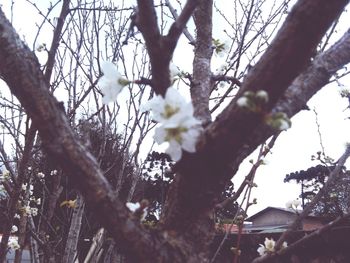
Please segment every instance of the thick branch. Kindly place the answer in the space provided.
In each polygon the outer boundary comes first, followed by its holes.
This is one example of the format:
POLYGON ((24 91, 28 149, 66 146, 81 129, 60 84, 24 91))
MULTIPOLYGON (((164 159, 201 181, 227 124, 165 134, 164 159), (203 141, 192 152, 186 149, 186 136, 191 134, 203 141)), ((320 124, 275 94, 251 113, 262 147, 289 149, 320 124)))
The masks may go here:
POLYGON ((201 1, 194 13, 194 20, 196 27, 197 36, 196 40, 193 64, 193 75, 191 89, 191 96, 194 107, 194 112, 196 117, 205 123, 209 123, 211 120, 211 116, 209 110, 209 98, 213 83, 211 80, 211 70, 210 63, 213 50, 212 47, 212 10, 213 0, 201 1))
POLYGON ((161 36, 157 22, 157 17, 153 0, 138 0, 138 11, 135 23, 145 39, 145 42, 150 59, 152 78, 152 87, 156 93, 164 95, 167 89, 171 84, 169 69, 169 64, 172 58, 174 50, 181 35, 197 4, 197 0, 188 0, 181 13, 171 27, 167 36, 161 36))

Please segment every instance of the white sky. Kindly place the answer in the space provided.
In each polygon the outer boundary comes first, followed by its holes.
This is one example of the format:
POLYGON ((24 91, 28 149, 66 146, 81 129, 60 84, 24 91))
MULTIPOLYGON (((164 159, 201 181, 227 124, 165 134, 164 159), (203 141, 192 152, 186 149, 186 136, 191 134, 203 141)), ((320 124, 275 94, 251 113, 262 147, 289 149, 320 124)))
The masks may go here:
MULTIPOLYGON (((268 206, 284 207, 286 202, 297 197, 300 193, 300 186, 293 183, 283 183, 284 176, 291 172, 307 168, 317 164, 316 162, 311 162, 311 155, 321 150, 315 119, 315 115, 312 111, 304 111, 296 115, 292 120, 292 128, 282 133, 278 139, 271 153, 266 159, 268 164, 258 169, 256 180, 258 188, 254 190, 253 195, 258 200, 258 204, 251 207, 248 213, 250 215, 268 206)), ((309 101, 308 106, 318 112, 318 119, 321 129, 322 137, 326 153, 334 159, 338 159, 343 152, 345 143, 349 142, 350 120, 345 119, 350 116, 350 111, 343 111, 348 105, 347 100, 339 98, 339 88, 336 83, 332 83, 322 90, 309 101)), ((23 0, 15 0, 15 21, 14 25, 21 36, 24 36, 28 43, 32 43, 34 38, 33 31, 35 24, 34 18, 36 18, 38 13, 23 0)), ((181 44, 177 49, 174 56, 174 63, 182 68, 180 69, 191 71, 192 61, 192 49, 186 44, 181 44)), ((241 166, 239 173, 234 179, 234 183, 238 187, 244 175, 248 172, 251 165, 247 160, 241 166)), ((52 30, 48 27, 45 29, 48 34, 40 39, 39 43, 44 40, 49 44, 52 36, 52 30)), ((340 81, 346 88, 350 88, 350 78, 348 77, 340 81)), ((214 37, 222 35, 220 27, 214 26, 214 37)), ((340 30, 335 39, 336 40, 346 28, 347 24, 343 23, 344 27, 340 30)), ((4 3, 4 12, 9 12, 9 3, 4 3)), ((43 0, 35 2, 46 6, 49 1, 43 0)), ((181 43, 187 43, 186 40, 181 43)))

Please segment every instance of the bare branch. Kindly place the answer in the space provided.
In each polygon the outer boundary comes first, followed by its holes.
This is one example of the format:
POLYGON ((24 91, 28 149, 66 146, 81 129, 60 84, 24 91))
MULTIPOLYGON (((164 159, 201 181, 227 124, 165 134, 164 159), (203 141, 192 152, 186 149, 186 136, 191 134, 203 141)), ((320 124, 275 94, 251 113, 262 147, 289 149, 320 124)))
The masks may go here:
MULTIPOLYGON (((186 28, 186 25, 188 21, 191 17, 198 3, 198 0, 188 0, 185 5, 179 16, 177 17, 175 22, 172 25, 167 36, 168 41, 171 42, 169 45, 171 47, 172 53, 175 48, 178 41, 178 40, 183 32, 186 28)), ((212 20, 207 17, 207 20, 212 20)))
MULTIPOLYGON (((175 20, 176 18, 177 20, 178 16, 177 12, 172 5, 169 0, 167 0, 165 1, 171 13, 175 20)), ((188 30, 186 26, 183 30, 184 35, 186 36, 190 43, 194 45, 195 44, 195 40, 194 38, 188 30)))
POLYGON ((57 25, 54 31, 54 34, 49 52, 46 66, 46 70, 44 75, 45 79, 47 85, 49 85, 55 61, 55 56, 60 43, 60 40, 64 23, 65 19, 69 12, 69 6, 70 0, 63 0, 63 3, 60 15, 57 22, 57 25))

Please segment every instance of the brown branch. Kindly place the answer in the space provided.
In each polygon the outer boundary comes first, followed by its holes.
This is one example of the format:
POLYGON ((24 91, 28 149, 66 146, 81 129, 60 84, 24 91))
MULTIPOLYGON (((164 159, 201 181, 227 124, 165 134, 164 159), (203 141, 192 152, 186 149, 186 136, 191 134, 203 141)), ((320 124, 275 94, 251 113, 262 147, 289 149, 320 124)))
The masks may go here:
POLYGON ((195 9, 199 2, 198 0, 188 0, 185 5, 179 16, 177 17, 175 22, 174 22, 169 30, 168 35, 166 36, 168 41, 170 42, 169 45, 171 48, 171 52, 173 52, 180 37, 183 32, 186 28, 186 25, 188 21, 191 17, 195 9))
POLYGON ((242 85, 241 81, 235 77, 223 75, 221 74, 219 75, 213 75, 212 77, 212 81, 217 82, 225 81, 226 82, 231 82, 233 84, 239 86, 237 87, 241 87, 242 85))
POLYGON ((209 109, 209 97, 213 86, 211 68, 211 59, 213 50, 212 37, 212 12, 213 0, 201 1, 196 9, 194 13, 194 19, 197 35, 193 63, 193 72, 191 86, 191 96, 194 108, 194 115, 205 124, 209 123, 211 121, 211 117, 209 109))
POLYGON ((195 8, 198 0, 188 0, 184 8, 178 18, 172 25, 167 36, 161 36, 157 22, 157 18, 153 0, 138 0, 138 9, 135 20, 135 24, 141 32, 145 41, 145 42, 150 59, 152 79, 152 87, 156 93, 164 95, 168 87, 170 87, 171 83, 169 71, 169 64, 172 58, 175 47, 179 38, 195 8))
POLYGON ((63 3, 60 15, 58 19, 56 28, 55 28, 53 37, 50 49, 48 53, 48 59, 46 64, 46 68, 44 76, 47 85, 49 86, 50 80, 52 73, 55 61, 56 52, 57 52, 60 42, 63 27, 65 19, 69 12, 69 6, 70 0, 63 0, 63 3))
MULTIPOLYGON (((172 15, 174 19, 178 19, 179 16, 178 15, 176 10, 172 5, 169 0, 166 0, 165 3, 167 7, 168 5, 169 10, 172 15)), ((183 32, 185 36, 186 36, 189 41, 189 43, 193 45, 195 44, 195 40, 194 38, 188 30, 187 27, 184 27, 183 32)))

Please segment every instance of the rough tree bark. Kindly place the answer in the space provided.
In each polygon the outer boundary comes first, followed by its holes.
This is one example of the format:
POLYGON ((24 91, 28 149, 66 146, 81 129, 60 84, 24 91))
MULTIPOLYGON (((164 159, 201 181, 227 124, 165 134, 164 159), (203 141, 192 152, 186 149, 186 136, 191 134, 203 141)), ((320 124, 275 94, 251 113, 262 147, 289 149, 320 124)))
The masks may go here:
POLYGON ((194 20, 196 27, 196 38, 194 55, 193 66, 193 71, 191 85, 191 96, 194 107, 194 115, 205 124, 208 124, 211 120, 209 109, 209 98, 213 83, 211 82, 212 77, 210 64, 213 51, 212 36, 212 12, 213 0, 208 1, 201 1, 196 9, 194 13, 194 20))

